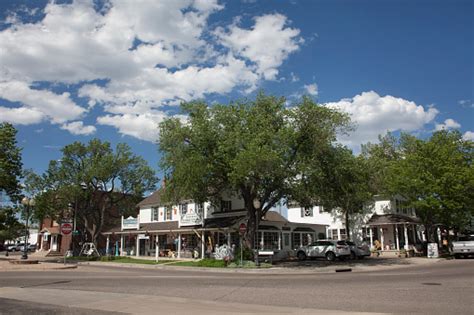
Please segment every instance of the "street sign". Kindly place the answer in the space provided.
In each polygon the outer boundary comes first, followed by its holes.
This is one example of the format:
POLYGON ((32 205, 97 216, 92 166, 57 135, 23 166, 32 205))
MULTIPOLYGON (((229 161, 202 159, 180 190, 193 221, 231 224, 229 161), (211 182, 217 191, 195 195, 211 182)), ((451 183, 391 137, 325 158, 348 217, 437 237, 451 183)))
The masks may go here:
POLYGON ((247 229, 247 228, 246 224, 242 223, 241 223, 239 227, 239 231, 241 235, 244 235, 247 229))
POLYGON ((72 231, 73 227, 71 223, 61 223, 61 234, 64 235, 69 235, 72 231))

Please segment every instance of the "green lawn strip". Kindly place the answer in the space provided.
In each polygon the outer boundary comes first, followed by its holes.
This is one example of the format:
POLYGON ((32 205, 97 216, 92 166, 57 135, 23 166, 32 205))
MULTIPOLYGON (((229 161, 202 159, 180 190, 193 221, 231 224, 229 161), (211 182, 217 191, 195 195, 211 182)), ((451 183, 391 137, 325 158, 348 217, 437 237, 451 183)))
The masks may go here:
MULTIPOLYGON (((168 265, 173 266, 179 266, 198 267, 221 268, 243 268, 248 269, 257 268, 254 262, 244 261, 244 263, 241 267, 239 263, 231 262, 227 267, 223 260, 204 259, 197 261, 180 261, 168 264, 168 265)), ((272 267, 272 264, 262 263, 259 268, 268 268, 272 267)))
POLYGON ((145 264, 154 265, 161 264, 172 263, 175 261, 165 260, 160 260, 156 261, 154 260, 138 259, 126 257, 121 257, 123 258, 119 258, 107 261, 108 262, 121 263, 140 264, 145 264))

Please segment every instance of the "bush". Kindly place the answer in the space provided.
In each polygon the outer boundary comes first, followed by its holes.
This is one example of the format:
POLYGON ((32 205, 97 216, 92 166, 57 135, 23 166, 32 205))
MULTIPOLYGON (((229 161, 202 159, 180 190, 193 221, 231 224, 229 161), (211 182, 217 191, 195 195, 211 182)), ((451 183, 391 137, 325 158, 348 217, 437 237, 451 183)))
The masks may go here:
MULTIPOLYGON (((253 268, 257 268, 255 263, 254 261, 244 260, 242 263, 242 265, 240 265, 240 261, 238 262, 233 262, 228 265, 229 268, 245 268, 243 269, 249 268, 249 269, 253 268)), ((258 268, 268 268, 272 267, 272 265, 268 263, 260 263, 260 267, 258 268)))
MULTIPOLYGON (((249 248, 244 246, 243 248, 242 255, 242 260, 249 261, 254 260, 254 252, 253 250, 249 248)), ((241 259, 241 252, 240 247, 236 247, 235 250, 234 255, 234 259, 233 261, 237 263, 240 263, 241 259)))

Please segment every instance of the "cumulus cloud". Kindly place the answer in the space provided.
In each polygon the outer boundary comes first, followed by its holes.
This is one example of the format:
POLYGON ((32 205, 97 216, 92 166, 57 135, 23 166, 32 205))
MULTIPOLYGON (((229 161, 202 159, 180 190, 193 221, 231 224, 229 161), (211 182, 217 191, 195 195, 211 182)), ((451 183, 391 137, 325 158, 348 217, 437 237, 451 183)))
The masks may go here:
POLYGON ((232 25, 226 30, 223 28, 218 28, 215 33, 220 39, 223 45, 230 48, 233 52, 248 59, 256 64, 258 73, 262 75, 265 79, 274 80, 278 74, 278 68, 289 55, 299 49, 299 45, 304 40, 298 36, 300 33, 299 29, 287 27, 288 22, 286 16, 279 14, 269 14, 261 16, 255 18, 255 24, 250 30, 241 28, 236 24, 232 25))
POLYGON ((442 130, 457 129, 461 127, 461 126, 459 123, 452 119, 447 119, 443 122, 445 123, 437 124, 435 126, 435 130, 437 131, 442 130))
POLYGON ((304 85, 304 87, 307 93, 313 96, 319 95, 318 94, 318 88, 317 84, 313 83, 314 84, 304 85))
POLYGON ((239 87, 244 91, 254 91, 260 80, 277 78, 278 69, 289 55, 298 49, 302 41, 299 37, 299 30, 288 26, 287 18, 280 14, 271 14, 255 17, 253 26, 247 29, 235 24, 214 29, 209 28, 208 21, 210 15, 225 8, 217 0, 135 1, 109 1, 101 8, 97 8, 93 0, 59 4, 52 1, 46 5, 39 21, 23 23, 18 15, 8 19, 13 24, 0 32, 0 49, 1 71, 9 73, 10 79, 4 82, 0 97, 21 104, 19 108, 1 108, 4 116, 17 123, 30 124, 48 120, 75 134, 89 134, 96 131, 90 126, 85 126, 80 122, 92 107, 100 106, 106 113, 97 119, 97 123, 113 126, 121 133, 152 141, 156 139, 156 122, 167 116, 162 109, 163 105, 174 106, 180 102, 203 97, 211 93, 226 94, 239 87), (76 105, 69 94, 56 94, 47 89, 32 88, 39 82, 70 84, 76 85, 78 97, 85 98, 86 108, 76 105), (18 86, 23 93, 12 93, 18 86), (20 113, 27 113, 28 117, 19 117, 20 113), (144 132, 143 125, 151 127, 144 132))
POLYGON ((467 141, 467 140, 474 141, 474 132, 470 131, 466 131, 463 135, 463 139, 467 141))
POLYGON ((381 96, 373 91, 368 91, 360 94, 348 99, 342 99, 337 102, 331 102, 326 104, 327 107, 338 109, 349 114, 353 122, 355 122, 357 129, 348 136, 340 136, 339 140, 343 143, 355 149, 359 148, 360 144, 368 142, 376 142, 379 135, 391 131, 414 131, 422 129, 425 125, 432 122, 438 113, 437 109, 433 107, 426 108, 411 101, 389 95, 381 96))
POLYGON ((90 125, 86 126, 85 127, 82 121, 74 121, 74 122, 63 124, 60 129, 66 130, 70 132, 75 135, 90 135, 96 132, 96 127, 90 125))

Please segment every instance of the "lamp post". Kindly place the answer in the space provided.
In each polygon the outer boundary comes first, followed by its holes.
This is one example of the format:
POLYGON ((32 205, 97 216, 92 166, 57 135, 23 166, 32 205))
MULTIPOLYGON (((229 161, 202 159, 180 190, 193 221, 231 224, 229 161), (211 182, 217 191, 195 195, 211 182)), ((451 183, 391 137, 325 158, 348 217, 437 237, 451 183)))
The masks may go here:
POLYGON ((256 199, 253 200, 253 205, 256 211, 255 219, 255 223, 254 246, 256 245, 255 256, 255 264, 258 268, 259 264, 260 266, 259 261, 259 256, 258 258, 259 252, 258 232, 259 226, 260 214, 260 210, 261 204, 260 200, 256 199))
POLYGON ((25 241, 23 249, 23 253, 21 257, 21 259, 28 259, 28 253, 27 255, 28 247, 28 227, 29 213, 30 207, 34 206, 35 202, 33 198, 24 197, 21 202, 24 205, 26 209, 26 214, 25 233, 25 241))

